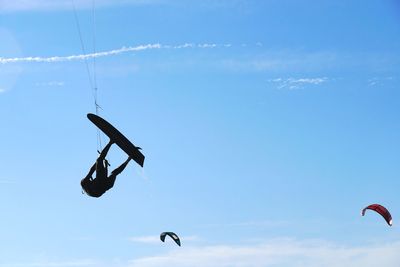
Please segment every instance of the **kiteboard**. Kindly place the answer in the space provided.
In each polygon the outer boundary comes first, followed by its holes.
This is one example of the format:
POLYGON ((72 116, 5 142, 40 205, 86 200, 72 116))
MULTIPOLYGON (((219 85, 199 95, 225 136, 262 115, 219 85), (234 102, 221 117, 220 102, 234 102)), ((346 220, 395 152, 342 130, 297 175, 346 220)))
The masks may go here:
POLYGON ((136 146, 132 143, 118 130, 112 125, 101 117, 91 113, 90 112, 87 116, 89 120, 93 123, 117 145, 136 162, 142 167, 143 167, 145 157, 139 150, 140 148, 136 146))

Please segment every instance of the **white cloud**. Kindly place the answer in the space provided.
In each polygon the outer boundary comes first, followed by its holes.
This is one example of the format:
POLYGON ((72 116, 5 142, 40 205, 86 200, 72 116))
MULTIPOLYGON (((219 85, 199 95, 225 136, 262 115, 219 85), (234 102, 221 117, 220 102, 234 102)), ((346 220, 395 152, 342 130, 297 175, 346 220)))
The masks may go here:
POLYGON ((198 46, 201 48, 214 48, 218 46, 215 44, 202 44, 198 46))
POLYGON ((371 86, 376 86, 385 84, 387 82, 393 81, 394 79, 395 78, 390 76, 388 77, 376 77, 372 78, 367 81, 368 82, 368 86, 373 87, 371 86))
MULTIPOLYGON (((175 246, 166 246, 171 249, 167 252, 125 261, 117 260, 98 260, 88 259, 59 261, 45 260, 22 263, 1 263, 0 267, 71 267, 75 266, 118 267, 163 267, 167 266, 184 267, 322 267, 398 267, 400 260, 400 241, 360 245, 348 245, 320 240, 298 240, 287 238, 281 238, 244 245, 228 245, 190 246, 185 244, 181 247, 175 246)), ((149 241, 155 238, 148 236, 134 239, 149 241)))
POLYGON ((95 53, 64 56, 40 57, 26 57, 4 58, 0 57, 0 63, 5 64, 9 63, 28 62, 42 62, 46 63, 59 62, 79 60, 83 60, 91 58, 103 57, 107 56, 116 55, 123 53, 129 52, 146 50, 151 49, 160 49, 162 45, 158 44, 149 44, 147 45, 141 45, 134 47, 123 47, 119 49, 95 53))
MULTIPOLYGON (((272 59, 246 59, 242 60, 234 59, 226 59, 221 62, 222 67, 228 69, 232 71, 252 71, 261 72, 280 69, 284 69, 291 64, 288 60, 280 59, 270 58, 272 59)), ((244 47, 247 47, 246 43, 241 45, 244 47)))
POLYGON ((191 48, 208 49, 220 47, 229 47, 231 44, 207 44, 209 43, 199 44, 188 43, 184 44, 178 45, 171 46, 173 45, 152 44, 124 47, 117 49, 106 51, 94 53, 74 55, 64 56, 38 57, 39 56, 19 57, 8 58, 0 57, 0 64, 19 63, 26 63, 30 62, 43 63, 47 63, 60 62, 82 60, 101 57, 112 56, 124 53, 131 52, 137 52, 146 50, 165 49, 180 49, 191 48))
POLYGON ((320 77, 316 78, 289 78, 285 79, 281 78, 277 78, 268 80, 268 82, 276 84, 277 88, 280 89, 287 89, 292 90, 299 89, 303 88, 308 85, 319 85, 328 81, 328 77, 320 77))
POLYGON ((208 224, 200 226, 202 227, 212 227, 212 228, 216 227, 220 228, 235 227, 269 227, 267 228, 276 227, 286 227, 292 223, 288 221, 277 221, 261 220, 259 221, 246 221, 234 223, 222 224, 214 223, 216 224, 208 224))
POLYGON ((61 81, 50 81, 48 82, 39 82, 34 85, 40 87, 42 86, 49 87, 61 87, 65 85, 65 82, 61 81))
POLYGON ((129 240, 133 242, 142 243, 153 244, 161 242, 159 236, 140 236, 136 237, 130 237, 129 240))
POLYGON ((339 59, 337 54, 327 51, 314 52, 306 53, 297 51, 285 50, 270 50, 264 49, 265 46, 261 43, 255 43, 256 51, 253 44, 251 50, 249 44, 241 44, 241 47, 249 50, 247 52, 257 51, 255 54, 248 56, 244 56, 244 53, 233 58, 225 59, 219 62, 220 66, 231 71, 246 72, 279 72, 284 71, 308 73, 322 70, 323 69, 337 68, 339 59), (261 46, 264 51, 259 51, 261 46))
MULTIPOLYGON (((12 0, 14 1, 6 0, 0 0, 0 12, 32 11, 40 11, 63 10, 71 10, 74 4, 77 9, 85 9, 92 8, 93 4, 93 0, 53 0, 12 0)), ((140 5, 160 3, 166 2, 163 0, 95 0, 96 7, 102 7, 124 5, 140 5)))
MULTIPOLYGON (((135 237, 131 237, 127 239, 131 241, 133 242, 151 244, 159 244, 161 241, 159 236, 139 236, 135 237)), ((183 241, 193 241, 198 240, 200 239, 196 236, 184 236, 179 238, 183 241)))
POLYGON ((87 259, 82 259, 84 260, 64 261, 38 261, 34 262, 16 263, 8 263, 0 264, 1 267, 53 267, 68 267, 89 266, 98 266, 98 262, 93 260, 87 259))
POLYGON ((164 266, 187 267, 212 267, 216 266, 221 267, 266 267, 270 266, 291 267, 356 267, 360 266, 365 267, 397 267, 400 260, 400 255, 398 251, 400 248, 400 242, 368 246, 348 246, 320 241, 299 241, 291 239, 281 239, 253 245, 245 246, 232 246, 226 245, 202 247, 187 247, 177 248, 166 254, 142 258, 131 261, 130 267, 153 267, 164 266))

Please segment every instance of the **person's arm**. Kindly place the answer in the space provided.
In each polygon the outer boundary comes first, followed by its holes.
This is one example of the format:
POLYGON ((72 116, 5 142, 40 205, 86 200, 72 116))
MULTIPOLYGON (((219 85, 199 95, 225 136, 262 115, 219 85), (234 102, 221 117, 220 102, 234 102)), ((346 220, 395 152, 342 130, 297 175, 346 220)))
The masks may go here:
POLYGON ((89 171, 89 172, 85 178, 83 179, 90 179, 95 171, 96 169, 96 163, 94 163, 90 170, 89 171))
POLYGON ((94 172, 96 169, 96 163, 94 163, 86 177, 81 180, 82 192, 82 194, 86 194, 86 187, 90 184, 92 180, 92 176, 94 172))
POLYGON ((113 143, 111 140, 109 142, 104 148, 100 154, 99 157, 100 160, 104 160, 110 148, 113 143))

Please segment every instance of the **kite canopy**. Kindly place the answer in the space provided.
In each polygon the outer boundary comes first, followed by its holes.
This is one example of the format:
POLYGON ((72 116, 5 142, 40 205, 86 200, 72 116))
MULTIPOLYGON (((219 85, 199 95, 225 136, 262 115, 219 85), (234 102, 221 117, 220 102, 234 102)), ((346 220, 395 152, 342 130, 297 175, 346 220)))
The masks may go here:
POLYGON ((175 233, 171 232, 164 232, 160 234, 160 238, 162 242, 165 242, 165 238, 167 235, 171 237, 180 247, 181 245, 181 243, 179 238, 175 233))
POLYGON ((392 217, 390 213, 384 206, 377 204, 372 204, 363 209, 361 213, 362 215, 363 216, 364 216, 367 209, 372 210, 380 214, 385 220, 389 226, 392 226, 392 217))

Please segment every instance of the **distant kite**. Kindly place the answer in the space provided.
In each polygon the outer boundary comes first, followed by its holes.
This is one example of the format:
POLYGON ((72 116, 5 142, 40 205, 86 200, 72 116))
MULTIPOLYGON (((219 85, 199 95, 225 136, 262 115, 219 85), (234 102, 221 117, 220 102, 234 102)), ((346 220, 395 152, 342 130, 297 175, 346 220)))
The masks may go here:
POLYGON ((362 215, 363 216, 364 216, 367 209, 372 210, 380 214, 386 221, 389 226, 392 226, 392 217, 390 213, 386 208, 381 205, 377 204, 372 204, 363 209, 361 213, 362 215))
POLYGON ((180 247, 181 245, 181 243, 179 238, 175 233, 171 232, 164 232, 160 234, 160 238, 162 242, 165 242, 165 238, 167 235, 171 237, 180 247))

